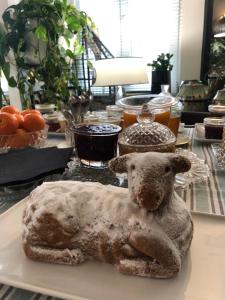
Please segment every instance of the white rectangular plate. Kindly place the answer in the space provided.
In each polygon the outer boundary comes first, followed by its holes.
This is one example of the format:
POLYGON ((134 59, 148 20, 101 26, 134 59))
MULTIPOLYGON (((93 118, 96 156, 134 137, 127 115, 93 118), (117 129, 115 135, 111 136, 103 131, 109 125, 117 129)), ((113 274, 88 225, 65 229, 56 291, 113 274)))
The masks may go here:
POLYGON ((222 138, 221 140, 219 139, 206 139, 205 136, 205 131, 204 124, 200 123, 196 123, 195 126, 194 134, 193 138, 198 141, 206 143, 220 143, 222 142, 222 138))
POLYGON ((225 300, 225 287, 224 283, 225 273, 225 218, 208 215, 193 214, 195 230, 194 237, 190 252, 183 265, 182 270, 176 278, 167 280, 153 279, 122 275, 112 266, 108 264, 97 262, 87 262, 78 266, 66 266, 35 262, 26 258, 21 247, 21 222, 25 201, 23 200, 6 212, 0 216, 0 282, 25 289, 66 299, 87 300, 120 300, 124 299, 135 300, 166 300, 170 299, 183 300, 225 300))

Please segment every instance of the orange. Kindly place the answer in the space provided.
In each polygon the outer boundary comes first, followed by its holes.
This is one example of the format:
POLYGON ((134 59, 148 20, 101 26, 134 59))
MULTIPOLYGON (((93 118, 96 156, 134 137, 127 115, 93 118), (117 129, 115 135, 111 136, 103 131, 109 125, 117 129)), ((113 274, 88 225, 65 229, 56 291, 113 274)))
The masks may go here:
POLYGON ((19 125, 17 119, 13 114, 5 112, 0 112, 0 135, 6 135, 15 133, 19 125))
POLYGON ((17 129, 15 134, 8 137, 7 141, 4 145, 13 148, 23 148, 28 146, 32 146, 35 142, 35 137, 34 139, 33 134, 28 132, 23 129, 19 129, 21 128, 17 129))
POLYGON ((22 115, 24 116, 29 113, 33 113, 41 115, 41 114, 38 110, 32 109, 26 109, 22 111, 21 114, 22 115))
POLYGON ((43 117, 39 114, 35 113, 29 113, 24 115, 24 119, 23 128, 27 130, 28 131, 32 132, 33 131, 37 131, 42 130, 45 126, 45 121, 43 117))
POLYGON ((17 119, 20 129, 21 128, 23 127, 24 120, 24 116, 22 114, 18 113, 14 114, 13 114, 17 119))
POLYGON ((5 106, 1 108, 1 112, 5 112, 13 114, 16 113, 20 113, 18 109, 14 106, 12 105, 7 105, 9 106, 5 106))

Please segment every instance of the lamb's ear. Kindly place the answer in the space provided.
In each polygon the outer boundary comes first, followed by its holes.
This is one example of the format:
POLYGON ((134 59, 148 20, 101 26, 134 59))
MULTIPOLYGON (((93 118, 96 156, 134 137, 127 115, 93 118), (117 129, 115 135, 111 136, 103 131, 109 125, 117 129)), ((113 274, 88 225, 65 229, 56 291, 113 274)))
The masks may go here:
POLYGON ((127 155, 123 155, 115 158, 109 161, 109 168, 113 171, 117 173, 122 173, 127 172, 127 161, 129 157, 130 159, 131 154, 125 154, 127 155))
POLYGON ((174 156, 171 156, 172 169, 173 168, 175 174, 177 173, 181 173, 189 171, 191 167, 191 163, 189 159, 181 155, 173 155, 174 156))

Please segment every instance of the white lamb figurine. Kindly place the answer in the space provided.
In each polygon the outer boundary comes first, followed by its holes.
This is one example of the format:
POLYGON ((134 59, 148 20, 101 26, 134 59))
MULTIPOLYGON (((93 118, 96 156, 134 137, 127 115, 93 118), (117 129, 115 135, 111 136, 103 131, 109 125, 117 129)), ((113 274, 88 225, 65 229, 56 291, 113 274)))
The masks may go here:
POLYGON ((189 160, 179 155, 149 152, 141 154, 134 153, 115 158, 109 164, 111 169, 116 172, 128 172, 128 189, 92 182, 63 181, 44 183, 31 193, 23 216, 23 246, 26 254, 30 259, 54 263, 76 265, 88 259, 95 259, 116 265, 119 271, 124 274, 161 278, 168 278, 177 274, 181 267, 182 259, 189 249, 193 234, 193 226, 190 214, 186 208, 184 201, 174 192, 174 182, 175 174, 188 171, 191 165, 189 160))

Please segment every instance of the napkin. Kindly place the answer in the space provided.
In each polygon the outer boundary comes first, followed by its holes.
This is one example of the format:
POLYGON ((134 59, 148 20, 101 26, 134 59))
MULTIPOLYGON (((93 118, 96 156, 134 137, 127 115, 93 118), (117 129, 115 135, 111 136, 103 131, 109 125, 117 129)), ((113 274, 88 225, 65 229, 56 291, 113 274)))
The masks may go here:
POLYGON ((0 154, 0 185, 17 181, 22 181, 26 180, 31 179, 41 174, 47 173, 59 169, 63 169, 66 167, 67 163, 72 155, 73 151, 73 147, 67 148, 48 147, 39 149, 33 148, 27 148, 23 149, 11 150, 7 153, 0 154))

